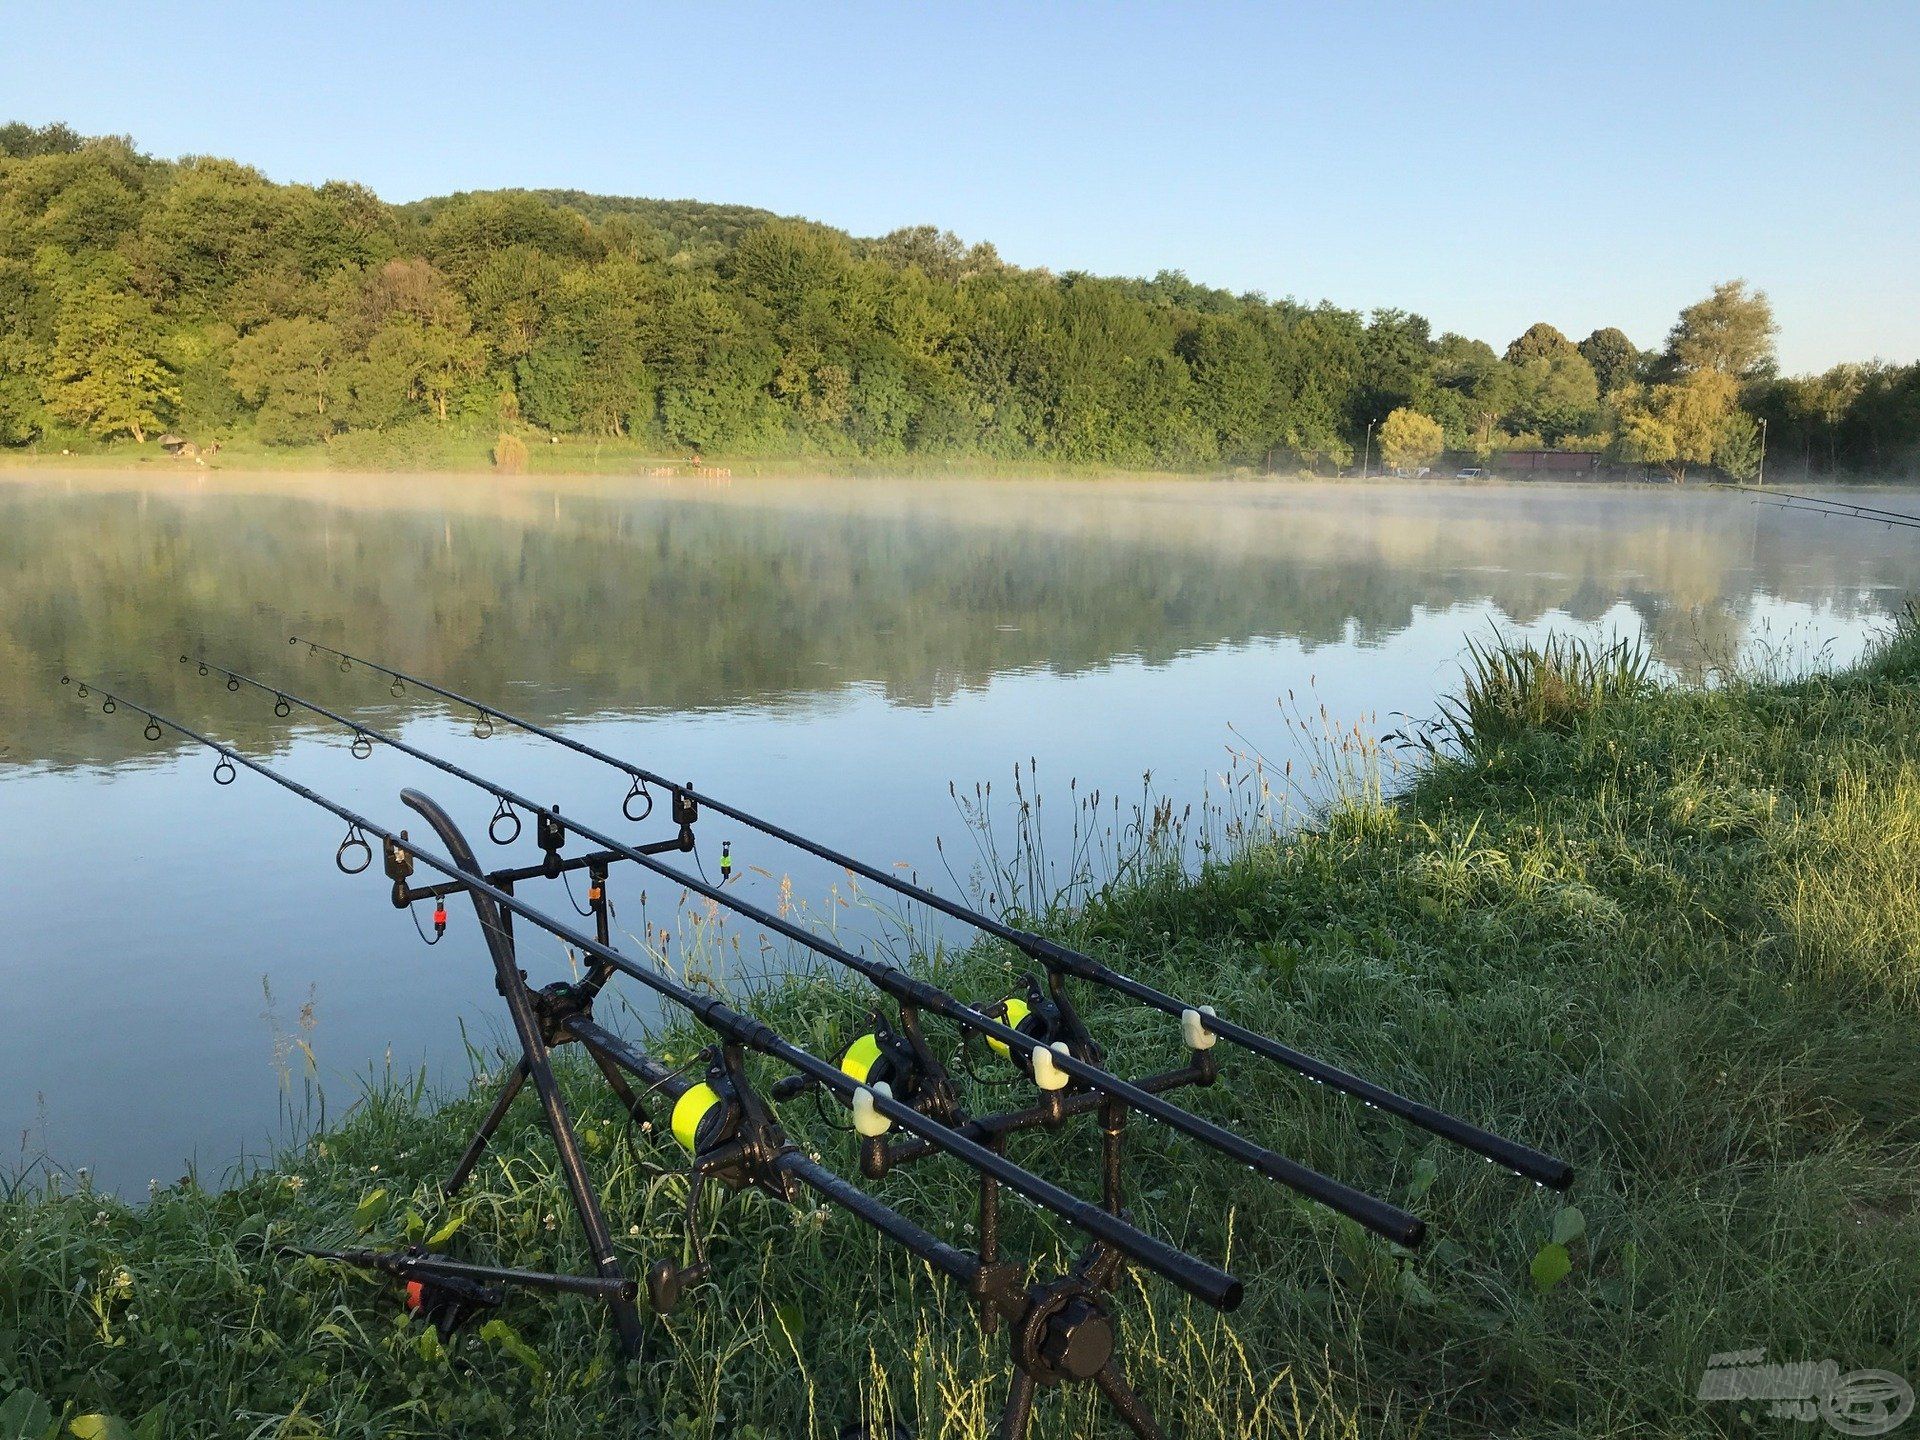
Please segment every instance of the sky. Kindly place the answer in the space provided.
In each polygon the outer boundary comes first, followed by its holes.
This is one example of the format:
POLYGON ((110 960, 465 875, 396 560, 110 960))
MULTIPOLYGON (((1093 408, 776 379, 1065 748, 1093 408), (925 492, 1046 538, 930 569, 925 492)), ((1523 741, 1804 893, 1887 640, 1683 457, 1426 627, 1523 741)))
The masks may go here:
POLYGON ((1174 268, 1205 284, 1359 308, 1400 307, 1498 346, 1543 319, 1576 338, 1613 323, 1644 347, 1659 343, 1679 308, 1735 276, 1768 291, 1777 312, 1782 369, 1803 372, 1850 359, 1920 360, 1920 5, 1702 0, 1664 5, 1462 4, 649 4, 578 0, 529 5, 187 3, 0 0, 0 117, 130 135, 149 153, 231 155, 282 181, 359 180, 394 202, 462 189, 532 186, 752 204, 870 235, 925 222, 991 243, 1017 264, 1138 276, 1174 268))

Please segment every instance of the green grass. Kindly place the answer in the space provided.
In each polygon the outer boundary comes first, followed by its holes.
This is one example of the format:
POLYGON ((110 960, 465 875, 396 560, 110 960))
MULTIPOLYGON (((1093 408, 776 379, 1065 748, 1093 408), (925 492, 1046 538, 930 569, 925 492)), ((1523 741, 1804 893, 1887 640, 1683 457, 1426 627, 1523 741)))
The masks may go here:
MULTIPOLYGON (((1581 1177, 1565 1201, 1224 1047, 1225 1081, 1191 1104, 1318 1168, 1411 1205, 1431 1222, 1429 1245, 1405 1255, 1151 1124, 1136 1123, 1130 1184, 1139 1220, 1244 1276, 1248 1303, 1224 1320, 1151 1280, 1124 1283, 1122 1314, 1130 1375, 1176 1436, 1678 1436, 1812 1433, 1693 1396, 1710 1353, 1765 1346, 1771 1359, 1886 1368, 1920 1381, 1920 849, 1920 637, 1910 625, 1856 671, 1784 684, 1733 681, 1707 693, 1653 686, 1630 655, 1488 653, 1423 773, 1399 802, 1356 797, 1299 834, 1243 838, 1190 876, 1160 867, 1108 888, 1060 927, 1116 964, 1402 1090, 1572 1159, 1581 1177)), ((516 1296, 503 1315, 513 1334, 467 1334, 445 1355, 373 1280, 266 1258, 270 1239, 350 1242, 363 1224, 382 1243, 461 1220, 456 1252, 540 1267, 582 1264, 526 1101, 469 1193, 450 1209, 433 1187, 486 1102, 479 1090, 435 1110, 418 1087, 388 1086, 302 1152, 219 1193, 173 1186, 137 1207, 73 1188, 18 1190, 0 1203, 0 1391, 28 1387, 52 1416, 110 1413, 157 1436, 828 1436, 864 1406, 890 1406, 923 1437, 987 1437, 1007 1368, 954 1292, 851 1223, 739 1197, 711 1216, 717 1279, 649 1328, 649 1355, 623 1391, 600 1317, 585 1302, 516 1296)), ((682 1185, 658 1136, 627 1134, 602 1095, 572 1074, 592 1158, 634 1264, 677 1250, 682 1185)), ((851 1032, 859 997, 804 976, 758 1006, 796 1039, 823 1052, 851 1032)), ((900 1208, 965 1241, 971 1188, 952 1169, 920 1168, 880 1187, 900 1208)), ((1177 1050, 1172 1022, 1116 1003, 1089 1002, 1090 1018, 1124 1068, 1144 1072, 1177 1050)), ((986 948, 928 962, 940 981, 975 996, 1003 994, 1010 957, 986 948)), ((1084 1394, 1044 1395, 1036 1435, 1116 1434, 1084 1394)), ((1017 1143, 1014 1156, 1086 1183, 1092 1151, 1083 1132, 1017 1143)), ((801 1103, 786 1107, 793 1130, 846 1168, 849 1148, 801 1103)), ((1057 1259, 1063 1238, 1014 1205, 1015 1246, 1057 1259)))

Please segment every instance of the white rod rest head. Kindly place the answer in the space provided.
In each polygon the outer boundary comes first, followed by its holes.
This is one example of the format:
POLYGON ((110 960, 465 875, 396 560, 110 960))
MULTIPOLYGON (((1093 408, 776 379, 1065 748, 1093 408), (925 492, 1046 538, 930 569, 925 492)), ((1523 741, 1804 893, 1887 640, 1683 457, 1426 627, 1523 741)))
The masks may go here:
POLYGON ((1205 1027, 1203 1017, 1214 1014, 1213 1006, 1184 1009, 1181 1016, 1181 1025, 1184 1042, 1189 1049, 1197 1051, 1209 1049, 1217 1042, 1218 1036, 1205 1027))
POLYGON ((1052 1092, 1064 1088, 1068 1083, 1070 1077, 1055 1064, 1053 1051, 1044 1046, 1035 1044, 1032 1053, 1033 1074, 1036 1085, 1044 1091, 1052 1092))
POLYGON ((875 1108, 875 1093, 890 1099, 892 1095, 890 1085, 886 1082, 876 1082, 871 1089, 864 1086, 857 1089, 853 1098, 853 1118, 856 1132, 864 1138, 874 1138, 889 1132, 893 1122, 875 1108))

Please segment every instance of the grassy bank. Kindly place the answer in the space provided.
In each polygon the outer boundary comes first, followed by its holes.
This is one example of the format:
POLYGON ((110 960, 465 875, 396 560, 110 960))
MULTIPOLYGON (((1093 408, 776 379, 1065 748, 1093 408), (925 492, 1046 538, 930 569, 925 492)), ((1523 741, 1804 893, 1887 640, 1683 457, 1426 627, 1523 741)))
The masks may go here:
MULTIPOLYGON (((524 437, 525 466, 513 472, 541 476, 645 476, 662 469, 681 475, 708 473, 720 478, 830 477, 1085 478, 1249 478, 1263 473, 1251 467, 1212 466, 1184 470, 1034 459, 1022 460, 906 455, 883 459, 829 455, 705 455, 698 473, 687 452, 665 452, 656 444, 571 437, 557 444, 532 435, 524 437)), ((277 446, 242 440, 229 444, 207 461, 207 468, 278 473, 496 473, 493 435, 411 433, 347 437, 330 445, 277 446)), ((201 469, 192 459, 173 458, 153 444, 122 442, 82 442, 63 448, 0 449, 0 469, 118 469, 192 473, 201 469)), ((1339 478, 1289 473, 1269 478, 1339 478)))
MULTIPOLYGON (((1142 1223, 1230 1266, 1248 1281, 1247 1305, 1224 1321, 1152 1281, 1122 1287, 1130 1374, 1173 1433, 1191 1437, 1806 1434, 1808 1427, 1693 1398, 1709 1354, 1765 1346, 1771 1359, 1886 1368, 1920 1381, 1920 865, 1920 637, 1907 630, 1864 667, 1836 677, 1693 692, 1649 688, 1628 658, 1490 666, 1456 712, 1454 742, 1399 803, 1351 802, 1305 833, 1249 844, 1189 877, 1160 872, 1103 894, 1064 928, 1118 965, 1411 1093, 1573 1159, 1581 1177, 1566 1202, 1240 1055, 1192 1105, 1318 1168, 1407 1203, 1431 1221, 1428 1247, 1407 1256, 1149 1124, 1135 1127, 1134 1209, 1142 1223)), ((798 1215, 746 1196, 713 1219, 717 1279, 649 1329, 650 1352, 628 1393, 611 1385, 612 1347, 586 1303, 516 1297, 497 1327, 442 1351, 370 1280, 265 1258, 273 1239, 394 1241, 457 1223, 456 1252, 546 1268, 583 1264, 525 1101, 471 1193, 449 1208, 434 1189, 486 1101, 479 1092, 430 1113, 417 1090, 389 1089, 285 1163, 217 1194, 177 1185, 134 1207, 84 1191, 17 1191, 0 1203, 0 1393, 0 1416, 50 1401, 50 1416, 111 1413, 149 1436, 829 1436, 864 1403, 889 1403, 922 1437, 986 1436, 1007 1372, 957 1296, 841 1216, 798 1215)), ((676 1156, 654 1135, 627 1136, 593 1086, 577 1095, 611 1215, 637 1265, 678 1248, 676 1156)), ((768 999, 767 1016, 813 1049, 849 1034, 858 998, 812 977, 768 999)), ((1126 1069, 1144 1071, 1171 1055, 1174 1026, 1153 1015, 1094 1002, 1091 1019, 1126 1069)), ((902 1209, 964 1239, 970 1186, 930 1168, 885 1182, 902 1209)), ((933 961, 942 982, 976 996, 1003 993, 1008 957, 984 949, 933 961)), ((1116 1434, 1081 1394, 1044 1397, 1037 1435, 1116 1434)), ((1091 1173, 1085 1135, 1022 1143, 1014 1153, 1051 1173, 1091 1173)), ((844 1166, 850 1149, 801 1103, 787 1107, 792 1128, 844 1166)), ((1062 1255, 1059 1236, 1015 1206, 1015 1245, 1062 1255)))

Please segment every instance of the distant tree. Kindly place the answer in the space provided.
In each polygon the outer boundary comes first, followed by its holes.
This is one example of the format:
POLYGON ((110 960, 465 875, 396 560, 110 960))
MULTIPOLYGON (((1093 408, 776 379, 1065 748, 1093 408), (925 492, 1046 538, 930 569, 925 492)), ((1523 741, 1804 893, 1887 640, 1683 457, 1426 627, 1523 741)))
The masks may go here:
POLYGON ((1400 407, 1417 406, 1427 400, 1433 384, 1433 357, 1429 322, 1422 316, 1395 309, 1375 310, 1365 329, 1362 345, 1362 382, 1355 419, 1364 425, 1365 419, 1400 407))
POLYGON ((1640 361, 1639 352, 1625 333, 1614 327, 1604 327, 1593 332, 1576 347, 1593 369, 1600 396, 1606 397, 1634 382, 1640 361))
POLYGON ((21 122, 11 122, 0 126, 0 157, 29 158, 48 155, 77 153, 85 144, 85 138, 65 124, 56 122, 42 127, 34 127, 21 122))
POLYGON ((1517 365, 1532 359, 1554 359, 1576 350, 1571 341, 1554 326, 1545 322, 1537 322, 1509 344, 1503 358, 1510 364, 1517 365))
POLYGON ((1714 451, 1713 463, 1731 478, 1742 483, 1753 481, 1760 472, 1761 450, 1760 428, 1754 417, 1741 410, 1735 409, 1725 417, 1714 451))
POLYGON ((43 396, 51 413, 103 439, 125 434, 142 444, 179 398, 173 379, 158 355, 156 318, 143 299, 101 277, 77 286, 62 297, 43 396))
POLYGON ((1390 413, 1379 428, 1379 444, 1383 463, 1391 469, 1415 469, 1428 464, 1442 452, 1445 442, 1443 429, 1438 422, 1419 412, 1404 407, 1390 413))
POLYGON ((235 337, 232 327, 218 321, 171 330, 160 339, 160 356, 173 377, 178 393, 172 424, 187 435, 201 441, 229 436, 245 419, 246 407, 230 377, 229 368, 235 337))
POLYGON ((896 229, 872 243, 871 250, 874 255, 899 268, 916 267, 931 278, 949 281, 959 280, 965 271, 967 247, 957 235, 929 224, 896 229))
POLYGON ((337 427, 343 353, 338 330, 325 321, 304 316, 272 321, 235 343, 228 372, 241 395, 259 408, 256 424, 261 438, 272 445, 326 440, 337 427))
POLYGON ((1275 387, 1269 356, 1258 332, 1236 317, 1206 316, 1177 344, 1194 386, 1193 407, 1200 424, 1212 432, 1214 452, 1236 459, 1251 459, 1269 445, 1270 415, 1275 387))
POLYGON ((1676 483, 1683 483, 1691 466, 1710 464, 1726 433, 1728 419, 1734 413, 1738 387, 1729 376, 1706 369, 1677 381, 1655 385, 1650 392, 1629 397, 1621 409, 1620 451, 1626 460, 1661 465, 1676 483))
POLYGON ((429 256, 440 270, 459 278, 471 276, 486 264, 489 257, 517 246, 565 259, 588 259, 594 252, 591 226, 584 216, 523 191, 501 191, 457 196, 435 213, 426 230, 425 244, 429 256))
POLYGON ((1749 290, 1744 280, 1735 279, 1716 286, 1709 297, 1683 310, 1668 337, 1665 356, 1670 371, 1681 375, 1709 370, 1743 382, 1771 376, 1775 368, 1773 342, 1778 330, 1767 294, 1749 290))
POLYGON ((1536 431, 1551 443, 1589 429, 1597 418, 1600 393, 1592 367, 1572 345, 1531 354, 1513 366, 1514 396, 1511 417, 1521 428, 1536 431))
POLYGON ((1486 456, 1494 446, 1494 428, 1514 410, 1518 396, 1516 368, 1504 361, 1485 343, 1448 332, 1436 343, 1435 372, 1442 394, 1456 397, 1454 410, 1458 417, 1457 427, 1449 424, 1449 441, 1486 456))

